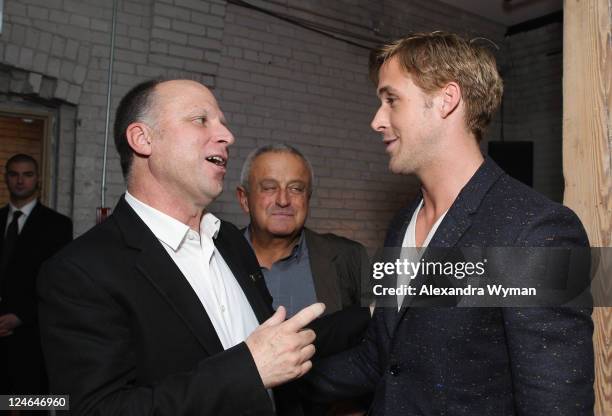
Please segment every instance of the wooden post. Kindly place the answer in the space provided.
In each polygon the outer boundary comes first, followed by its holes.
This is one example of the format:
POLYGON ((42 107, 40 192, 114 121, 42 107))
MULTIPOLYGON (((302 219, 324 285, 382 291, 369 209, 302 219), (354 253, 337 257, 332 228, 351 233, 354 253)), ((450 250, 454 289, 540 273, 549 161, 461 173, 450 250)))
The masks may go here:
MULTIPOLYGON (((564 202, 576 212, 581 219, 588 233, 591 245, 595 247, 612 247, 612 28, 612 0, 564 0, 563 101, 563 162, 565 181, 564 202)), ((596 374, 595 387, 596 400, 595 415, 612 415, 612 308, 599 307, 594 310, 593 316, 595 327, 594 341, 596 374)), ((612 286, 612 263, 600 266, 596 292, 607 293, 609 300, 612 286)))

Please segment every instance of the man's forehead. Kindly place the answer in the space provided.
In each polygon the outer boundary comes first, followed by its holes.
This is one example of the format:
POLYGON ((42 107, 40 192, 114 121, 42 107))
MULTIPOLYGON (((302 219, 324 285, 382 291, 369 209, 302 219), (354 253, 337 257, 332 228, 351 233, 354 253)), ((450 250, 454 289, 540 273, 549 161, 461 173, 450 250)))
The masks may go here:
POLYGON ((252 172, 256 171, 267 178, 271 178, 276 173, 286 173, 286 165, 288 164, 300 170, 307 176, 307 166, 304 160, 299 156, 289 152, 267 152, 257 157, 253 162, 253 167, 252 172))
POLYGON ((169 104, 176 104, 182 106, 188 103, 194 105, 200 104, 203 105, 217 105, 215 97, 207 87, 198 82, 189 80, 173 80, 163 82, 157 85, 154 91, 155 95, 155 99, 160 105, 169 104))
POLYGON ((160 83, 155 87, 157 91, 161 91, 172 90, 178 88, 190 88, 204 90, 209 92, 209 89, 202 84, 196 81, 185 79, 179 79, 173 80, 164 81, 160 83))
POLYGON ((379 84, 379 86, 377 90, 377 94, 379 97, 385 95, 394 95, 396 94, 400 91, 398 90, 392 86, 387 84, 379 84))
POLYGON ((8 171, 19 171, 26 172, 30 171, 35 172, 36 168, 33 162, 27 161, 16 161, 18 162, 13 162, 8 165, 6 169, 8 171))
POLYGON ((293 164, 297 163, 305 167, 306 165, 303 159, 299 156, 290 152, 280 151, 270 151, 272 152, 267 152, 260 155, 254 160, 254 164, 259 164, 262 166, 269 166, 273 162, 279 162, 293 164))
POLYGON ((397 57, 393 56, 384 62, 381 66, 378 72, 378 77, 377 94, 379 95, 397 93, 397 89, 392 85, 398 81, 402 81, 406 79, 411 79, 410 74, 403 69, 400 65, 397 57))

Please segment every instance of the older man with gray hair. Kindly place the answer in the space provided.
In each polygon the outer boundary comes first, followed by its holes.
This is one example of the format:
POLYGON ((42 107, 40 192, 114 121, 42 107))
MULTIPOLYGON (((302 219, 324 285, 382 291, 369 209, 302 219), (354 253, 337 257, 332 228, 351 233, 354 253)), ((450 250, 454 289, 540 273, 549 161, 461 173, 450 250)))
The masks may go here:
POLYGON ((251 152, 244 163, 237 194, 241 207, 250 216, 250 223, 244 232, 256 255, 264 276, 266 284, 273 298, 273 307, 285 306, 289 316, 316 301, 325 303, 329 318, 330 324, 316 330, 319 340, 328 339, 336 343, 331 350, 342 350, 358 342, 369 320, 368 308, 362 308, 362 285, 368 282, 369 262, 365 248, 360 243, 332 234, 319 234, 305 227, 314 181, 312 165, 297 148, 284 144, 273 144, 260 147, 251 152), (321 334, 331 328, 342 333, 334 337, 326 337, 321 334))

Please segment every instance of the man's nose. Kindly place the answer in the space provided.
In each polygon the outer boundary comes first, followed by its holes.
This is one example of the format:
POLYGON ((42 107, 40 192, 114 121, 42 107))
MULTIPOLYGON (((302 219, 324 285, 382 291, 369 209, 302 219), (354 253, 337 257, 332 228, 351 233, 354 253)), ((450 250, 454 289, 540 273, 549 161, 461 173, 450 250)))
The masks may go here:
POLYGON ((377 111, 370 125, 372 129, 378 132, 382 133, 388 125, 388 116, 386 110, 385 111, 381 105, 377 111))
POLYGON ((219 142, 223 142, 227 143, 228 146, 233 144, 235 141, 235 139, 233 135, 229 129, 225 124, 221 123, 219 123, 219 125, 216 130, 214 134, 215 139, 219 142))
POLYGON ((290 199, 288 193, 288 189, 284 188, 279 188, 279 189, 276 196, 276 203, 278 206, 285 207, 289 205, 290 205, 290 199))

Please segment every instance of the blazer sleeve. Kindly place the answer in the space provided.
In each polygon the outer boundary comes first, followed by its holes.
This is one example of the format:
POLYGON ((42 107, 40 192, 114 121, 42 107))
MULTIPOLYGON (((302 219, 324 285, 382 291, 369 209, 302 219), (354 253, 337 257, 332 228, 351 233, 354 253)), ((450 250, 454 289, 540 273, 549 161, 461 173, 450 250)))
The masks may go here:
POLYGON ((56 394, 70 394, 71 413, 78 415, 208 415, 273 415, 270 398, 262 383, 248 347, 243 343, 199 362, 191 371, 172 374, 152 384, 138 383, 136 371, 137 356, 129 320, 124 309, 92 279, 88 271, 68 259, 56 257, 44 265, 39 281, 41 337, 51 383, 51 390, 56 394))
POLYGON ((349 307, 314 320, 308 327, 315 331, 316 337, 314 344, 316 351, 315 359, 320 359, 343 351, 358 343, 367 327, 370 320, 370 312, 368 308, 364 308, 357 305, 354 305, 349 307))
MULTIPOLYGON (((534 307, 532 308, 502 308, 507 341, 511 363, 515 402, 518 413, 527 415, 556 414, 589 415, 593 413, 594 397, 593 383, 594 379, 593 325, 591 317, 592 307, 534 307)), ((516 246, 539 247, 545 246, 556 247, 588 246, 588 240, 581 224, 575 214, 564 206, 556 210, 544 213, 519 237, 516 246)), ((587 270, 585 278, 589 279, 587 270)))
POLYGON ((328 402, 359 397, 373 392, 381 376, 382 363, 380 350, 382 346, 378 339, 378 332, 384 326, 382 309, 376 309, 361 343, 351 349, 316 362, 311 371, 305 377, 305 381, 302 385, 302 393, 313 400, 321 402, 328 402))
POLYGON ((314 330, 317 336, 314 344, 317 352, 315 358, 318 359, 338 353, 358 344, 361 340, 370 321, 369 299, 368 298, 370 263, 365 247, 357 242, 341 239, 335 243, 341 248, 341 253, 335 261, 336 271, 338 275, 343 309, 319 318, 311 323, 309 327, 314 330))

